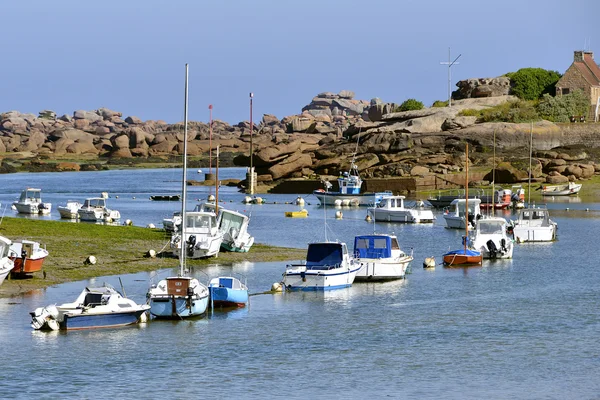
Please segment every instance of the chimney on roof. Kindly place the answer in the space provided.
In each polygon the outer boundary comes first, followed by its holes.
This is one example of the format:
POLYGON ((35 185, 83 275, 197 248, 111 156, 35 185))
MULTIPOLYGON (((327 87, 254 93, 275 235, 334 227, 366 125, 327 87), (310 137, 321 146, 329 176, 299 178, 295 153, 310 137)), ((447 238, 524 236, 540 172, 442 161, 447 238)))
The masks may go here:
POLYGON ((574 62, 584 62, 584 51, 574 51, 574 62))

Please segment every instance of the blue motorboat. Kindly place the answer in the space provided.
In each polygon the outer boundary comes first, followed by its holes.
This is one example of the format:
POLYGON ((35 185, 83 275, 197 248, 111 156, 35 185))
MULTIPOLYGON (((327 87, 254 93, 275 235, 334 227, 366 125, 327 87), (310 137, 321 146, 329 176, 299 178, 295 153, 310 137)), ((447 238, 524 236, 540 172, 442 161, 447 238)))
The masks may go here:
POLYGON ((231 276, 215 277, 210 281, 208 286, 210 294, 210 300, 212 307, 244 307, 248 302, 248 287, 238 278, 231 276))

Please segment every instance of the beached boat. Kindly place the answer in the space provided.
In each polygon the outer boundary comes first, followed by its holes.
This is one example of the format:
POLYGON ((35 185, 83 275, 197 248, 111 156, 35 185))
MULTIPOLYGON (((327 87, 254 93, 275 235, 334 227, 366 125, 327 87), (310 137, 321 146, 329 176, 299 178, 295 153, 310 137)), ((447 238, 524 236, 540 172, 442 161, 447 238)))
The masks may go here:
POLYGON ((308 211, 305 209, 301 209, 303 210, 293 211, 289 211, 285 212, 285 217, 298 218, 306 218, 308 215, 308 211))
POLYGON ((565 184, 555 185, 543 185, 541 188, 541 192, 542 196, 566 196, 578 194, 582 187, 582 184, 578 184, 574 182, 569 182, 565 184))
POLYGON ((508 208, 511 204, 512 200, 512 189, 506 189, 500 188, 493 190, 493 195, 484 195, 480 197, 481 201, 480 208, 483 209, 504 209, 508 208))
POLYGON ((248 302, 248 288, 245 282, 242 282, 239 278, 232 276, 223 276, 211 279, 208 286, 210 294, 211 307, 244 307, 248 302))
POLYGON ((508 234, 509 226, 507 220, 501 217, 485 217, 477 220, 475 228, 471 233, 471 245, 473 249, 479 251, 484 259, 508 259, 513 257, 514 244, 513 240, 508 234))
POLYGON ((11 242, 7 237, 0 236, 0 286, 6 278, 13 268, 14 264, 13 260, 9 256, 11 252, 10 250, 11 242))
POLYGON ((26 188, 21 194, 19 200, 14 202, 13 206, 18 213, 29 214, 40 214, 45 215, 50 214, 51 210, 51 203, 43 202, 41 194, 41 189, 37 188, 26 188))
POLYGON ((81 208, 78 209, 78 216, 81 221, 108 222, 118 221, 121 217, 119 211, 106 208, 106 199, 102 197, 96 197, 94 198, 87 198, 81 208))
POLYGON ((310 243, 308 247, 306 259, 304 263, 287 265, 283 277, 283 284, 286 290, 295 291, 316 291, 337 289, 351 286, 360 267, 348 253, 346 243, 325 241, 325 242, 310 243))
POLYGON ((219 229, 223 235, 221 246, 225 251, 240 252, 248 252, 254 243, 254 237, 249 234, 248 229, 250 221, 250 217, 244 214, 235 211, 219 208, 219 215, 218 219, 219 229))
POLYGON ((382 199, 383 195, 390 195, 392 192, 366 193, 361 193, 361 188, 363 181, 360 176, 357 166, 353 162, 350 167, 349 171, 342 173, 337 180, 339 187, 339 191, 328 191, 333 186, 329 181, 325 182, 325 189, 320 189, 313 191, 313 195, 319 200, 321 205, 328 206, 372 206, 382 199))
POLYGON ((21 278, 38 271, 42 270, 43 263, 49 252, 37 242, 28 240, 19 240, 13 242, 10 248, 12 254, 11 257, 15 263, 11 273, 11 277, 21 278))
POLYGON ((187 258, 194 259, 213 257, 217 257, 223 240, 224 234, 219 229, 216 215, 212 212, 185 212, 185 221, 182 221, 182 232, 177 232, 173 234, 170 244, 172 252, 176 256, 180 256, 181 252, 182 235, 183 237, 183 247, 187 258))
POLYGON ((97 288, 85 288, 74 302, 38 308, 30 314, 32 318, 31 327, 37 330, 75 330, 119 327, 138 323, 146 320, 145 312, 151 307, 145 304, 140 305, 122 295, 111 286, 105 286, 97 288))
POLYGON ((57 210, 58 210, 61 218, 68 219, 78 219, 78 211, 82 206, 81 202, 74 200, 68 200, 66 205, 57 206, 57 210))
POLYGON ((354 257, 361 267, 358 271, 355 277, 355 281, 378 281, 400 279, 404 278, 408 267, 413 259, 412 254, 407 254, 400 249, 396 235, 382 234, 373 234, 371 235, 360 235, 355 237, 354 246, 354 257))
MULTIPOLYGON (((205 315, 208 305, 209 289, 197 279, 188 275, 185 266, 185 262, 188 249, 184 246, 179 246, 179 274, 159 281, 157 285, 152 285, 147 294, 147 298, 150 305, 150 313, 157 318, 171 318, 175 319, 205 315)), ((188 66, 186 63, 185 80, 184 137, 182 192, 182 203, 181 214, 187 216, 181 220, 181 231, 186 232, 189 215, 186 211, 187 179, 188 111, 188 66)), ((191 222, 195 222, 195 218, 191 217, 191 222)), ((216 221, 213 213, 212 218, 216 221)))
POLYGON ((447 228, 458 229, 465 229, 465 224, 468 222, 473 227, 475 226, 475 222, 482 216, 480 208, 481 200, 479 199, 474 199, 468 200, 464 199, 457 199, 453 200, 450 206, 445 208, 443 216, 445 220, 447 228), (467 210, 467 202, 468 204, 468 213, 467 210))
MULTIPOLYGON (((470 248, 469 241, 469 224, 465 224, 465 234, 462 239, 463 243, 463 247, 458 249, 449 251, 443 255, 443 264, 446 266, 464 266, 481 265, 482 261, 482 256, 481 252, 470 248)), ((468 185, 469 181, 468 168, 469 163, 468 152, 468 143, 466 144, 465 181, 465 197, 466 201, 465 208, 468 209, 469 194, 468 185)))
POLYGON ((405 196, 398 196, 388 195, 383 197, 374 207, 368 209, 368 214, 372 216, 375 221, 390 222, 423 223, 432 223, 435 219, 432 210, 424 208, 405 208, 404 203, 405 196))

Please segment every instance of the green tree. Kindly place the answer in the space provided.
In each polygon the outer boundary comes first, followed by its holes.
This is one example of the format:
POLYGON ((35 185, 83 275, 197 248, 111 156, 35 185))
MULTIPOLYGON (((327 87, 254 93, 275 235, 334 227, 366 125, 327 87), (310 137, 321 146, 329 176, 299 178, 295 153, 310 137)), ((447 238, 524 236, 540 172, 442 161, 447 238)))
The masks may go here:
POLYGON ((395 111, 397 112, 415 110, 419 110, 424 108, 424 104, 418 100, 414 99, 410 98, 412 99, 408 99, 401 104, 395 111))
POLYGON ((505 75, 511 79, 512 93, 519 98, 525 100, 537 100, 545 94, 554 94, 554 86, 561 76, 558 72, 555 71, 545 70, 541 68, 522 68, 515 72, 508 73, 505 75))
POLYGON ((545 94, 540 101, 537 109, 540 116, 545 119, 555 122, 569 122, 571 116, 587 116, 590 106, 589 101, 582 90, 577 90, 572 93, 557 97, 550 96, 549 94, 545 94))

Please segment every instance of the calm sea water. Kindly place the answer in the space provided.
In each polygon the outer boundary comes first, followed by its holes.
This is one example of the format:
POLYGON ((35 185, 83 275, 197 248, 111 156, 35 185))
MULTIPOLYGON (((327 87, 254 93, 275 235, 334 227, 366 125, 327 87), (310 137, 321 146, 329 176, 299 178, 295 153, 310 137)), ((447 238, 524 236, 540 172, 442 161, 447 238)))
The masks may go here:
MULTIPOLYGON (((404 250, 413 249, 415 258, 411 274, 404 280, 378 284, 368 283, 326 293, 260 294, 281 278, 286 263, 263 263, 215 264, 193 272, 202 280, 234 271, 245 275, 253 295, 248 308, 229 312, 217 312, 203 319, 173 322, 155 321, 139 327, 63 333, 31 331, 28 312, 40 306, 73 300, 85 285, 120 284, 115 276, 65 284, 0 301, 0 353, 5 361, 0 371, 0 397, 4 398, 188 398, 211 397, 261 398, 363 398, 367 396, 402 398, 582 399, 600 396, 600 305, 597 242, 600 232, 599 204, 580 202, 577 198, 549 204, 553 219, 559 223, 557 243, 517 245, 513 259, 486 263, 480 268, 422 270, 423 258, 434 255, 440 262, 442 253, 459 245, 462 232, 445 229, 443 218, 430 225, 376 224, 377 232, 396 232, 404 250)), ((46 200, 55 206, 72 198, 82 200, 108 190, 110 205, 139 226, 159 223, 179 208, 179 203, 150 202, 150 194, 173 194, 179 192, 178 169, 47 174, 0 175, 0 203, 9 205, 25 186, 41 187, 46 200)), ((244 196, 232 188, 222 188, 219 197, 231 204, 227 207, 252 213, 251 230, 258 242, 304 248, 309 241, 324 239, 327 218, 327 237, 352 243, 353 235, 373 232, 373 225, 364 222, 365 210, 342 209, 343 219, 334 219, 335 209, 324 210, 312 196, 305 196, 308 219, 284 218, 284 212, 300 208, 289 204, 297 195, 264 195, 271 204, 246 206, 240 203, 244 196)), ((150 279, 172 271, 121 276, 128 296, 143 303, 150 279)), ((192 187, 189 199, 206 198, 209 188, 192 187)), ((244 169, 225 169, 220 176, 242 178, 244 169)), ((42 218, 59 219, 57 214, 42 218)))

